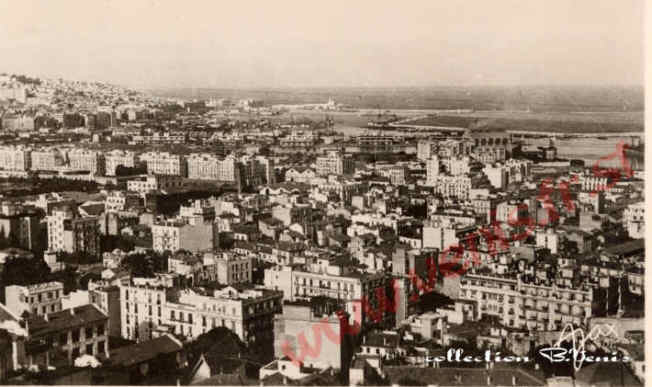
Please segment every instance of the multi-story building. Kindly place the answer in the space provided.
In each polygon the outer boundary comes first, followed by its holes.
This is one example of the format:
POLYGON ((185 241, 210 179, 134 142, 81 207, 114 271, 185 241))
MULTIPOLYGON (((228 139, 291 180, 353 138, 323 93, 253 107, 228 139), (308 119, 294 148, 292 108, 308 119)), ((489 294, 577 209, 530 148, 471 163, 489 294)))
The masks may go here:
POLYGON ((252 157, 244 156, 240 159, 239 166, 240 171, 239 174, 239 183, 245 186, 250 186, 255 187, 262 184, 275 184, 275 166, 273 159, 262 156, 258 156, 252 157))
POLYGON ((110 212, 123 211, 131 207, 139 205, 141 201, 141 197, 132 192, 116 191, 110 191, 107 195, 105 202, 105 211, 110 212))
POLYGON ((89 288, 89 298, 91 303, 94 304, 103 312, 108 316, 108 335, 114 337, 121 337, 121 325, 120 290, 118 286, 104 286, 102 287, 89 288))
POLYGON ((546 229, 537 229, 535 234, 536 242, 536 246, 548 248, 552 254, 557 254, 559 250, 561 243, 562 239, 559 233, 553 228, 546 229))
POLYGON ((250 256, 238 255, 228 252, 223 252, 216 256, 214 260, 216 266, 217 278, 218 283, 229 285, 241 283, 251 283, 252 279, 253 260, 250 256))
POLYGON ((504 326, 532 330, 559 330, 570 323, 583 327, 591 316, 591 305, 593 298, 592 288, 579 286, 574 288, 543 285, 522 282, 519 278, 513 278, 509 276, 467 274, 460 281, 460 298, 470 300, 477 301, 479 306, 479 319, 484 315, 492 315, 498 317, 504 326))
POLYGON ((49 282, 26 286, 11 285, 5 287, 5 298, 7 308, 17 316, 22 316, 24 312, 34 315, 42 315, 62 311, 63 285, 61 282, 49 282))
POLYGON ((0 149, 0 168, 6 170, 23 171, 27 171, 31 169, 31 149, 21 146, 2 146, 0 149))
POLYGON ((593 176, 591 173, 587 175, 581 175, 580 178, 581 187, 582 191, 595 192, 608 191, 610 187, 609 182, 609 177, 593 176))
POLYGON ((441 195, 445 198, 455 198, 459 200, 469 200, 471 189, 477 187, 478 179, 477 177, 467 176, 440 176, 435 179, 433 185, 436 193, 441 195))
POLYGON ((426 186, 436 186, 437 182, 440 175, 440 169, 439 156, 434 155, 426 161, 426 186))
POLYGON ((484 173, 493 187, 501 189, 505 189, 508 184, 526 181, 530 175, 530 162, 526 160, 509 159, 503 163, 497 163, 486 165, 483 169, 484 173))
POLYGON ((133 168, 136 164, 136 156, 134 152, 116 149, 106 153, 105 155, 106 171, 106 176, 115 176, 117 167, 120 166, 133 168))
POLYGON ((339 266, 331 265, 326 262, 313 265, 311 271, 298 270, 288 266, 279 266, 264 270, 264 284, 267 289, 282 290, 285 300, 290 301, 305 300, 318 296, 323 296, 347 302, 346 311, 357 319, 360 324, 371 324, 375 323, 393 325, 394 319, 393 313, 385 308, 377 308, 382 304, 391 280, 390 276, 384 273, 369 274, 348 272, 345 268, 339 266), (370 309, 374 313, 369 313, 370 309))
POLYGON ((142 195, 144 195, 152 191, 173 189, 181 187, 183 183, 183 178, 179 176, 169 175, 149 175, 127 181, 127 191, 137 192, 142 195))
POLYGON ((216 212, 214 204, 208 200, 202 200, 198 199, 191 202, 187 205, 181 205, 179 211, 179 217, 186 219, 191 223, 196 222, 200 223, 205 222, 211 223, 215 220, 216 216, 216 212))
POLYGON ((301 346, 296 338, 304 336, 308 343, 315 343, 318 339, 321 343, 320 350, 315 352, 313 356, 307 356, 304 360, 304 366, 322 369, 330 367, 334 369, 342 369, 347 357, 347 352, 351 353, 346 342, 325 339, 317 336, 323 335, 324 330, 332 332, 339 335, 343 332, 342 321, 335 313, 331 314, 326 317, 306 302, 285 302, 283 306, 283 313, 276 316, 275 322, 274 347, 274 354, 277 359, 286 358, 288 350, 296 354, 301 352, 301 346), (310 329, 315 326, 319 326, 321 330, 310 329))
POLYGON ((644 238, 645 234, 645 202, 642 201, 634 204, 630 204, 624 211, 623 216, 623 221, 627 230, 628 234, 631 238, 638 239, 644 238))
POLYGON ((65 161, 63 155, 58 149, 51 148, 49 149, 34 149, 31 153, 31 169, 35 171, 57 171, 63 167, 65 161))
POLYGON ((33 116, 25 114, 20 114, 6 113, 2 115, 1 124, 2 129, 9 132, 20 132, 33 131, 35 126, 35 121, 33 116))
POLYGON ((45 315, 29 318, 27 323, 29 336, 26 352, 29 364, 36 364, 39 358, 45 358, 45 365, 49 365, 50 359, 54 358, 56 353, 62 351, 67 358, 67 365, 73 365, 75 360, 82 355, 88 355, 97 358, 109 358, 108 316, 92 303, 81 306, 63 310, 45 315))
POLYGON ((417 157, 419 160, 426 161, 430 160, 432 156, 436 154, 437 150, 437 145, 434 141, 428 140, 419 141, 417 145, 417 157))
POLYGON ((360 152, 365 153, 380 153, 389 152, 393 150, 394 141, 393 137, 389 136, 375 135, 360 135, 356 139, 360 152))
POLYGON ((83 253, 99 258, 101 252, 100 243, 100 226, 97 217, 92 216, 88 217, 81 217, 69 208, 64 210, 58 210, 52 211, 52 215, 47 217, 48 231, 48 250, 54 252, 62 251, 70 253, 83 253))
POLYGON ((20 247, 29 250, 41 251, 46 248, 43 246, 39 237, 41 229, 41 225, 42 215, 37 208, 30 206, 24 206, 19 204, 8 202, 2 202, 0 205, 0 231, 13 245, 13 247, 20 247))
POLYGON ((382 176, 389 178, 392 185, 402 185, 406 184, 407 167, 401 165, 394 165, 386 167, 380 169, 379 172, 382 176))
POLYGON ((198 154, 194 153, 189 156, 187 160, 188 170, 188 178, 192 179, 226 181, 235 181, 237 177, 237 169, 236 160, 233 156, 222 159, 214 155, 208 154, 198 154))
POLYGON ((89 171, 95 175, 104 175, 106 171, 106 167, 104 155, 102 152, 84 149, 73 149, 67 154, 70 162, 70 167, 72 170, 85 171, 89 171))
POLYGON ((198 223, 192 224, 186 220, 180 219, 157 221, 152 227, 153 249, 158 252, 170 251, 175 252, 181 249, 193 252, 212 250, 218 246, 216 229, 213 223, 198 223))
POLYGON ((327 154, 316 159, 316 170, 317 174, 322 176, 332 174, 338 175, 349 174, 353 174, 355 168, 353 159, 351 157, 343 155, 340 151, 329 151, 327 154))
POLYGON ((210 295, 204 295, 188 290, 181 290, 130 285, 120 287, 120 295, 122 315, 122 337, 134 340, 148 340, 164 332, 170 331, 178 335, 191 339, 219 326, 228 328, 247 344, 265 346, 271 352, 273 341, 273 326, 274 315, 281 312, 282 293, 277 291, 250 289, 239 291, 232 287, 226 287, 220 290, 216 290, 210 295))
POLYGON ((149 174, 174 175, 183 177, 187 177, 187 163, 186 158, 182 155, 177 155, 164 152, 148 152, 140 155, 140 160, 146 163, 147 167, 147 171, 149 174))

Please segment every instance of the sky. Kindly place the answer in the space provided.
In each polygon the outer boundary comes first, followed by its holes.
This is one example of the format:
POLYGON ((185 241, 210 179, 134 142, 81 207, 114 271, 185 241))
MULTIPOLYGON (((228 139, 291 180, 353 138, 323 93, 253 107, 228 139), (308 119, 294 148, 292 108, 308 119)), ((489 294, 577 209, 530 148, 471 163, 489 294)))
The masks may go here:
POLYGON ((644 78, 644 0, 510 0, 304 1, 267 0, 255 1, 193 1, 95 0, 22 1, 0 0, 0 72, 80 80, 95 80, 142 88, 205 87, 213 88, 300 87, 377 87, 455 85, 642 85, 644 78))

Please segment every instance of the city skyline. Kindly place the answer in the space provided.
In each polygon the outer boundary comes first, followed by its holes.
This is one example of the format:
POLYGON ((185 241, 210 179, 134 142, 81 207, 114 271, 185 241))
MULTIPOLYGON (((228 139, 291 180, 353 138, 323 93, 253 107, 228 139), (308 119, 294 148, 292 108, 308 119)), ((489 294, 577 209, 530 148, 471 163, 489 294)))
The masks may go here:
POLYGON ((196 2, 182 12, 170 2, 127 2, 87 3, 69 1, 53 4, 34 1, 24 3, 2 3, 0 46, 13 54, 6 58, 0 71, 69 79, 101 81, 142 88, 205 87, 210 88, 376 87, 532 85, 643 85, 643 1, 620 2, 618 8, 608 7, 609 2, 525 2, 504 1, 487 3, 475 2, 416 2, 397 8, 366 2, 349 5, 338 1, 319 6, 288 2, 270 4, 242 5, 196 2))

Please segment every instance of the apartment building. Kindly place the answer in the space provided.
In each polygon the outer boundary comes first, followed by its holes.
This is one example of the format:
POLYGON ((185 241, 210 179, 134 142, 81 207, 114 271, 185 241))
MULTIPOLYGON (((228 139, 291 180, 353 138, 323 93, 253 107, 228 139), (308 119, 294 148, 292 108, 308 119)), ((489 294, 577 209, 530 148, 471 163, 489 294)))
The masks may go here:
POLYGON ((574 288, 523 282, 520 278, 514 278, 510 276, 467 274, 460 281, 460 298, 478 302, 479 308, 479 319, 484 315, 492 315, 498 317, 505 326, 533 330, 559 330, 567 324, 571 323, 581 326, 586 324, 591 316, 591 305, 593 298, 592 288, 579 286, 574 288))
POLYGON ((552 254, 557 254, 561 245, 563 239, 560 234, 553 228, 543 229, 538 227, 535 232, 536 246, 543 247, 549 249, 552 254))
POLYGON ((468 200, 470 197, 470 191, 478 186, 479 178, 474 176, 475 177, 461 175, 459 176, 443 176, 441 175, 437 177, 429 185, 435 186, 435 193, 442 195, 445 198, 455 198, 459 200, 468 200))
POLYGON ((186 158, 182 155, 177 155, 164 152, 148 152, 140 155, 140 160, 146 163, 147 167, 147 171, 149 174, 172 175, 186 177, 187 175, 187 163, 186 158))
POLYGON ((70 253, 80 252, 99 257, 100 252, 100 226, 97 217, 92 216, 88 217, 81 217, 69 208, 64 210, 58 210, 52 211, 52 215, 47 217, 48 237, 48 250, 54 252, 62 251, 70 253))
POLYGON ((74 360, 83 355, 88 355, 98 358, 109 358, 108 316, 92 303, 81 306, 63 310, 53 313, 29 318, 27 322, 29 337, 26 347, 26 353, 29 364, 40 364, 49 365, 57 352, 62 351, 67 358, 67 365, 74 365, 74 360))
POLYGON ((213 261, 216 266, 216 279, 218 283, 226 285, 232 285, 240 283, 251 283, 252 279, 253 261, 251 256, 236 254, 225 251, 218 254, 213 254, 213 261))
POLYGON ((106 171, 106 166, 104 154, 102 152, 85 149, 74 149, 67 153, 70 164, 70 169, 78 171, 89 171, 95 175, 105 175, 106 171))
POLYGON ((118 149, 105 153, 106 173, 107 176, 115 176, 117 167, 120 166, 133 168, 136 164, 136 156, 134 152, 123 150, 116 150, 118 149))
POLYGON ((440 173, 440 163, 438 155, 432 155, 426 162, 426 186, 436 186, 440 173))
POLYGON ((237 159, 231 155, 223 159, 211 154, 199 154, 193 153, 187 158, 188 170, 188 178, 193 179, 224 181, 236 181, 238 174, 237 159))
POLYGON ((322 176, 332 174, 338 175, 349 174, 353 174, 355 167, 354 162, 352 158, 344 155, 338 151, 329 151, 323 156, 318 157, 316 160, 316 174, 322 176))
POLYGON ((624 210, 623 215, 623 221, 627 230, 629 237, 635 239, 639 239, 644 238, 645 234, 645 202, 642 201, 637 203, 628 205, 628 207, 624 210))
POLYGON ((377 273, 373 274, 352 272, 343 267, 329 264, 327 260, 318 259, 319 263, 310 266, 306 269, 297 269, 287 266, 277 266, 264 271, 264 284, 266 288, 282 291, 286 301, 308 300, 313 297, 323 296, 347 302, 346 311, 352 316, 359 316, 359 322, 366 324, 389 324, 393 326, 394 314, 379 305, 383 305, 386 290, 390 285, 391 277, 384 273, 377 273), (366 312, 370 309, 379 312, 378 317, 366 312))
POLYGON ((62 153, 57 149, 49 148, 51 149, 34 149, 31 153, 31 169, 34 171, 57 171, 63 167, 65 163, 65 159, 62 153))
POLYGON ((123 211, 131 207, 140 205, 141 201, 141 197, 131 192, 117 191, 110 191, 107 195, 105 202, 105 211, 110 212, 114 212, 123 211))
POLYGON ((530 173, 531 163, 526 160, 520 160, 510 159, 504 162, 486 165, 483 169, 484 173, 493 187, 500 189, 505 189, 508 184, 523 182, 530 178, 530 173))
POLYGON ((179 176, 169 175, 149 175, 127 181, 127 190, 144 195, 152 191, 162 190, 164 191, 169 189, 182 187, 183 182, 183 178, 179 176))
POLYGON ((436 142, 429 140, 424 141, 419 141, 417 144, 417 157, 419 160, 426 161, 430 160, 432 156, 436 154, 437 150, 437 146, 436 142))
POLYGON ((0 205, 0 232, 4 233, 4 236, 12 241, 14 247, 18 247, 29 250, 41 250, 45 249, 40 240, 39 236, 41 229, 41 223, 42 215, 35 207, 9 202, 2 202, 0 205))
POLYGON ((63 283, 54 281, 50 282, 26 286, 11 285, 5 287, 5 303, 7 308, 17 316, 21 316, 25 312, 35 315, 42 315, 62 311, 63 283))
POLYGON ((31 148, 20 146, 0 146, 0 168, 5 170, 20 171, 27 171, 31 169, 31 148))
POLYGON ((218 242, 216 228, 213 223, 197 223, 193 224, 184 219, 174 219, 156 222, 152 226, 153 250, 159 252, 169 251, 175 252, 181 249, 193 252, 212 250, 218 246, 218 242))
POLYGON ((215 291, 211 294, 200 294, 188 289, 182 290, 130 285, 120 287, 120 295, 122 315, 122 337, 139 341, 150 339, 166 331, 191 339, 219 326, 228 328, 247 344, 264 344, 271 348, 273 341, 273 323, 274 315, 281 312, 282 292, 261 289, 248 289, 240 291, 230 286, 215 291))

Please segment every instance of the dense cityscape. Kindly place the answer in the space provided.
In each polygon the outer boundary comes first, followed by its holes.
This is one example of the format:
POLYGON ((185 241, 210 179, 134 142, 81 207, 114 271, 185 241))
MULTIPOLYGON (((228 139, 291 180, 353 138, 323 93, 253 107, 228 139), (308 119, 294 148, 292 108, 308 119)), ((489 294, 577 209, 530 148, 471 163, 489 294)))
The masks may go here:
POLYGON ((558 141, 580 141, 581 134, 528 132, 479 125, 469 109, 411 113, 385 109, 362 109, 328 100, 323 103, 274 105, 255 98, 195 100, 161 97, 107 84, 4 74, 0 76, 1 139, 0 156, 0 382, 11 384, 218 385, 460 385, 515 386, 640 385, 644 382, 644 183, 642 165, 643 132, 584 135, 609 150, 595 159, 561 156, 558 141), (604 330, 571 351, 563 334, 604 330), (552 347, 573 355, 559 363, 547 352, 552 347), (359 120, 358 131, 341 130, 343 121, 359 120))

